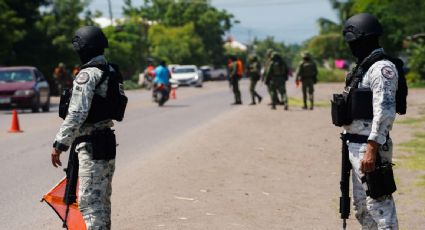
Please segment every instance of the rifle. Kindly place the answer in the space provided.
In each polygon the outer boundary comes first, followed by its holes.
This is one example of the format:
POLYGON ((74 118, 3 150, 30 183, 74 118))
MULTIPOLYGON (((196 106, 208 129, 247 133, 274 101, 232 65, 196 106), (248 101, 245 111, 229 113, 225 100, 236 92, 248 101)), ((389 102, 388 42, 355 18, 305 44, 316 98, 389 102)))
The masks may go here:
POLYGON ((350 214, 350 200, 351 202, 349 195, 350 183, 349 181, 350 177, 350 173, 352 166, 349 160, 349 153, 346 136, 345 134, 341 134, 342 146, 342 156, 341 173, 340 188, 341 192, 340 203, 340 209, 339 211, 341 215, 341 219, 343 219, 343 229, 345 230, 347 225, 346 223, 346 219, 348 219, 350 214))
POLYGON ((67 168, 63 169, 66 173, 66 183, 65 192, 63 200, 64 202, 67 206, 64 220, 63 221, 63 228, 67 228, 67 220, 69 212, 69 206, 74 203, 76 203, 77 198, 76 193, 77 184, 78 180, 78 171, 79 167, 78 156, 75 150, 77 143, 74 142, 71 148, 69 155, 68 163, 67 168))

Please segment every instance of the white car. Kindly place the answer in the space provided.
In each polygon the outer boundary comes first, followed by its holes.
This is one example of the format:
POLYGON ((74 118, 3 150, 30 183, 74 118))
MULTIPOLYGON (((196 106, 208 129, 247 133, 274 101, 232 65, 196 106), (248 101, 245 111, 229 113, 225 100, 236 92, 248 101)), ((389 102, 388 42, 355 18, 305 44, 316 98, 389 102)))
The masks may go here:
POLYGON ((194 65, 181 65, 175 67, 171 75, 171 79, 170 80, 171 84, 180 86, 183 85, 187 85, 191 86, 202 87, 203 83, 203 75, 201 71, 194 65))

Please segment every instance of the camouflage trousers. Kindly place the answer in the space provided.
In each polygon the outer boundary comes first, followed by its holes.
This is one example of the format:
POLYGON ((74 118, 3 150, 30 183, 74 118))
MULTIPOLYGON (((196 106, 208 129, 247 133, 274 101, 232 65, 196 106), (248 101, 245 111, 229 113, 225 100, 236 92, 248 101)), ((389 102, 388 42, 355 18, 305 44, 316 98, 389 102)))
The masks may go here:
POLYGON ((307 98, 310 102, 310 108, 313 108, 314 104, 314 82, 311 80, 306 80, 302 82, 302 86, 303 100, 304 107, 307 107, 307 98))
MULTIPOLYGON (((395 203, 392 196, 386 196, 376 199, 374 199, 366 195, 366 192, 360 178, 364 175, 360 170, 360 163, 366 151, 367 145, 368 144, 348 143, 350 161, 352 165, 352 169, 353 195, 355 215, 362 227, 362 230, 398 230, 398 223, 395 205, 395 203)), ((385 152, 381 147, 379 150, 382 161, 391 162, 392 160, 392 143, 390 139, 387 142, 389 148, 385 152)))
POLYGON ((256 92, 255 88, 257 84, 258 80, 259 79, 252 79, 251 77, 249 90, 251 95, 252 101, 254 103, 255 103, 255 99, 256 97, 259 101, 262 97, 256 92))
POLYGON ((230 79, 232 84, 233 91, 235 99, 236 104, 237 103, 242 102, 241 99, 241 93, 239 89, 239 77, 235 76, 230 79))
POLYGON ((80 211, 86 224, 87 230, 107 230, 111 229, 111 202, 110 198, 112 193, 112 188, 111 184, 113 175, 115 170, 115 159, 111 160, 92 160, 92 152, 91 143, 83 142, 77 145, 76 150, 78 154, 79 164, 79 189, 78 194, 79 198, 78 202, 80 211))
POLYGON ((286 92, 286 84, 285 82, 277 81, 276 82, 272 82, 270 85, 270 91, 272 100, 272 104, 275 105, 279 104, 279 102, 281 102, 283 105, 288 106, 288 98, 286 92), (279 94, 280 96, 280 100, 279 99, 279 94))

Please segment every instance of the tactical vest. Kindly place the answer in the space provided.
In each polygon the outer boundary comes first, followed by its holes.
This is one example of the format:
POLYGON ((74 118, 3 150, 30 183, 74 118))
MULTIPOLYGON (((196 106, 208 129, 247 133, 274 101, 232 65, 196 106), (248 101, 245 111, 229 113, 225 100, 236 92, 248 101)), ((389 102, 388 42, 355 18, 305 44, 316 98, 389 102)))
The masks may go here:
POLYGON ((272 62, 271 70, 271 74, 273 77, 282 78, 286 80, 287 80, 287 72, 284 64, 282 63, 276 62, 272 62))
POLYGON ((302 78, 301 80, 314 79, 317 71, 314 63, 310 61, 306 61, 301 64, 301 74, 300 74, 302 78))
POLYGON ((334 94, 332 102, 332 118, 333 124, 337 126, 350 125, 354 119, 366 119, 368 120, 373 119, 373 94, 370 88, 358 88, 359 85, 365 74, 374 63, 383 60, 388 60, 394 64, 395 64, 398 74, 398 87, 396 93, 396 113, 403 115, 406 113, 407 105, 406 101, 408 93, 408 90, 403 68, 403 63, 400 59, 389 56, 382 52, 377 52, 367 58, 353 69, 348 75, 346 79, 346 84, 345 91, 341 94, 334 94))
MULTIPOLYGON (((128 100, 124 93, 122 76, 117 65, 109 63, 107 64, 88 64, 81 66, 81 69, 92 67, 96 67, 103 71, 101 79, 95 88, 95 90, 108 78, 108 86, 106 96, 105 98, 95 93, 93 97, 91 106, 87 117, 85 123, 91 124, 110 119, 118 121, 122 121, 124 116, 125 111, 128 100), (113 71, 109 70, 112 65, 113 71)), ((59 117, 65 119, 67 115, 70 101, 72 93, 72 89, 65 89, 61 95, 59 109, 59 117)))

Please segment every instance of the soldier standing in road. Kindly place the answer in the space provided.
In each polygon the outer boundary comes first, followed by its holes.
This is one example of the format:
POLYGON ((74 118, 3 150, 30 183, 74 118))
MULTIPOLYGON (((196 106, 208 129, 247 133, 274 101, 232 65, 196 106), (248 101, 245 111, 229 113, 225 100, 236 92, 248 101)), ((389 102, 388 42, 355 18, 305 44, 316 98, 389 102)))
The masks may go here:
POLYGON ((272 105, 273 104, 273 100, 272 93, 270 86, 265 80, 265 75, 266 71, 269 67, 269 66, 272 61, 271 58, 272 60, 273 48, 272 50, 271 48, 266 51, 266 55, 264 64, 263 69, 264 71, 262 77, 262 81, 266 84, 268 93, 269 93, 271 100, 270 104, 268 105, 272 105))
POLYGON ((285 110, 289 109, 288 108, 288 102, 286 92, 286 82, 288 78, 288 69, 285 63, 282 58, 278 53, 274 52, 272 55, 272 59, 265 72, 265 80, 266 84, 270 86, 270 90, 272 99, 272 110, 276 109, 276 105, 279 103, 278 94, 280 93, 282 96, 282 100, 285 110))
POLYGON ((237 57, 233 55, 231 56, 230 57, 230 62, 228 66, 229 72, 230 82, 232 86, 235 99, 235 102, 231 105, 238 105, 242 104, 241 98, 241 94, 239 88, 239 81, 242 76, 241 77, 238 73, 238 64, 237 57))
POLYGON ((351 110, 350 117, 344 126, 349 153, 349 160, 352 166, 353 195, 355 214, 363 229, 398 230, 398 223, 394 199, 391 195, 395 190, 393 175, 380 177, 379 182, 385 181, 384 185, 369 187, 374 181, 368 181, 369 175, 375 171, 382 175, 392 167, 382 168, 382 164, 391 165, 392 157, 392 141, 389 135, 397 112, 403 115, 400 102, 396 96, 401 88, 407 94, 407 89, 400 83, 398 70, 402 69, 402 62, 385 54, 379 43, 379 37, 383 34, 383 29, 377 18, 370 14, 365 13, 352 16, 345 23, 343 32, 344 38, 350 48, 352 53, 357 59, 357 65, 347 77, 345 90, 348 94, 351 110), (381 195, 373 195, 377 187, 381 195), (391 180, 394 186, 387 186, 391 180), (361 94, 366 96, 354 97, 361 94))
POLYGON ((262 97, 257 93, 255 89, 256 85, 260 78, 261 72, 261 65, 256 55, 252 56, 251 56, 249 60, 248 71, 248 75, 250 78, 250 91, 252 99, 252 101, 250 105, 255 105, 256 103, 255 98, 259 99, 258 100, 258 103, 261 103, 262 99, 262 97))
MULTIPOLYGON (((116 82, 121 77, 117 66, 108 63, 104 55, 104 49, 108 47, 108 41, 99 27, 87 26, 77 30, 72 40, 73 48, 79 55, 82 65, 80 70, 75 79, 69 102, 69 108, 64 110, 60 109, 60 115, 65 112, 65 116, 59 115, 65 119, 56 136, 51 155, 51 160, 54 167, 61 166, 60 154, 71 147, 70 157, 78 156, 78 175, 79 179, 78 204, 88 230, 111 229, 111 183, 115 168, 115 157, 116 145, 114 131, 110 129, 113 125, 112 119, 121 120, 116 118, 116 114, 122 118, 125 108, 116 109, 115 102, 109 95, 114 92, 108 82, 116 82)), ((116 90, 121 95, 125 97, 124 92, 119 88, 123 85, 117 83, 116 90)), ((59 108, 64 108, 62 104, 59 108)))
POLYGON ((303 109, 307 109, 307 96, 309 100, 310 101, 310 105, 309 109, 313 111, 314 105, 314 86, 317 82, 317 75, 318 73, 317 68, 315 63, 312 59, 310 54, 308 52, 304 52, 302 56, 303 59, 299 65, 296 74, 296 81, 301 81, 302 85, 303 99, 303 105, 304 103, 303 109))

